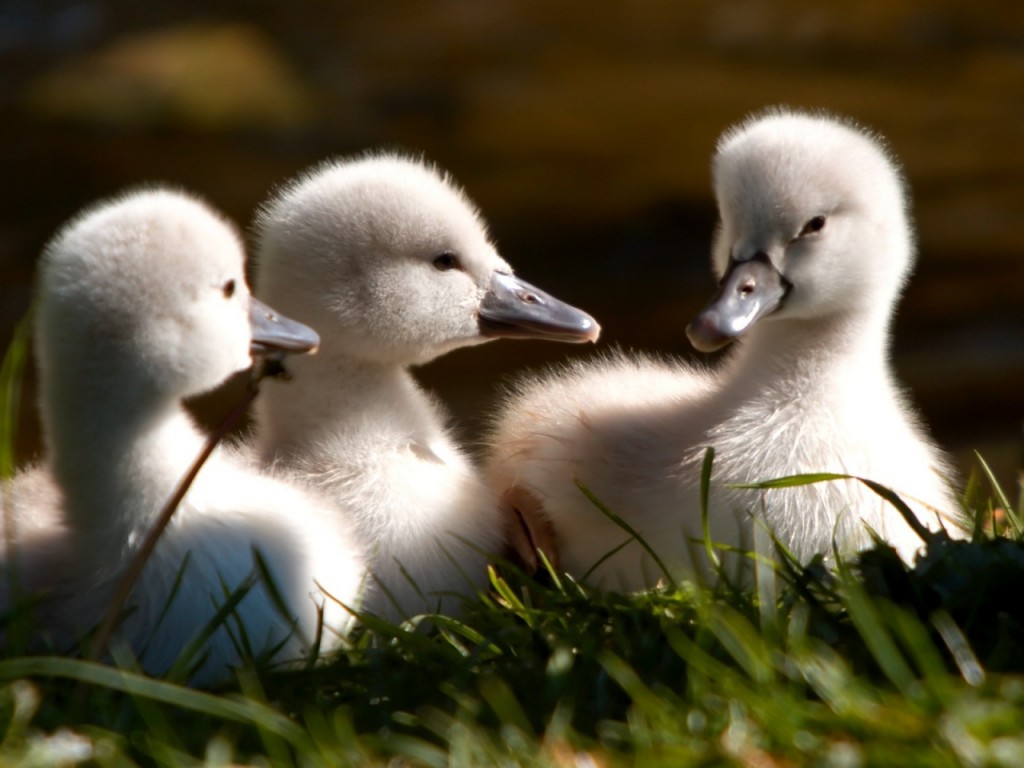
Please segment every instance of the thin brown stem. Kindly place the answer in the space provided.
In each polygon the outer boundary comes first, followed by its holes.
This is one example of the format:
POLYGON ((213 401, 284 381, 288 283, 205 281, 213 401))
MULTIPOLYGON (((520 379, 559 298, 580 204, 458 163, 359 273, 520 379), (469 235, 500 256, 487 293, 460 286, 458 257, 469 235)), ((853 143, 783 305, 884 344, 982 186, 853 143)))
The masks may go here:
POLYGON ((236 424, 258 393, 260 381, 267 372, 263 365, 257 364, 254 368, 245 396, 227 415, 209 437, 203 449, 179 483, 174 493, 170 496, 121 579, 94 637, 87 659, 95 662, 103 655, 126 602, 163 532, 201 469, 216 447, 236 424))

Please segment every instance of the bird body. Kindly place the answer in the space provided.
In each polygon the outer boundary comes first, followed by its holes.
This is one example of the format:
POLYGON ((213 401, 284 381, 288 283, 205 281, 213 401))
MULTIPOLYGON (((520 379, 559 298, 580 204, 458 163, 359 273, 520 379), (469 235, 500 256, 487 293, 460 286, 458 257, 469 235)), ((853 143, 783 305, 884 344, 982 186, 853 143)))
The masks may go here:
POLYGON ((404 371, 361 368, 356 360, 326 381, 319 382, 313 371, 295 370, 295 380, 280 389, 290 402, 319 413, 323 417, 309 424, 310 440, 287 443, 293 452, 276 455, 269 465, 288 471, 331 499, 338 514, 352 521, 368 551, 372 566, 363 608, 395 622, 428 612, 457 613, 463 600, 485 585, 487 558, 502 548, 502 532, 493 498, 472 463, 445 426, 446 411, 404 371))

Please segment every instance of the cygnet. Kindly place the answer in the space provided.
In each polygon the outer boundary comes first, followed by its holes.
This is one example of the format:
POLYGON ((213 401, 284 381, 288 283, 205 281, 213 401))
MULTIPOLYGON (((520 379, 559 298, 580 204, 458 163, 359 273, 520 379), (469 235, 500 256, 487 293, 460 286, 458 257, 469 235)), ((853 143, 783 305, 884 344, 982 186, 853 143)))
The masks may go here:
POLYGON ((707 572, 700 502, 700 477, 706 449, 715 449, 708 507, 710 538, 718 544, 751 550, 755 525, 772 534, 800 560, 868 547, 875 533, 909 561, 923 544, 895 507, 855 479, 767 490, 734 487, 804 473, 843 473, 873 480, 896 491, 928 529, 947 528, 955 535, 958 506, 949 487, 949 465, 926 434, 889 368, 890 328, 895 306, 915 260, 905 184, 896 163, 877 136, 842 118, 777 109, 750 118, 722 135, 713 159, 713 181, 720 217, 714 240, 712 266, 720 284, 718 293, 686 330, 695 348, 709 352, 743 336, 718 369, 627 354, 580 363, 520 382, 501 407, 491 433, 486 475, 511 521, 522 527, 521 550, 528 563, 535 544, 571 573, 608 588, 638 589, 707 572), (579 484, 629 527, 659 556, 659 565, 635 538, 588 499, 579 484))
POLYGON ((332 497, 340 514, 353 520, 370 550, 374 583, 363 606, 388 620, 404 620, 427 612, 457 613, 462 602, 487 584, 487 557, 503 548, 504 534, 495 499, 446 427, 446 416, 438 402, 418 386, 408 369, 456 349, 501 337, 580 342, 596 340, 600 328, 593 318, 517 278, 490 241, 479 212, 450 178, 423 162, 387 153, 325 162, 284 187, 263 208, 257 219, 257 293, 287 314, 316 327, 323 338, 318 356, 294 360, 290 385, 268 387, 256 406, 257 448, 264 462, 289 468, 332 497))
MULTIPOLYGON (((182 399, 205 392, 252 365, 251 352, 307 351, 317 343, 316 333, 252 300, 245 279, 243 246, 234 228, 205 204, 182 192, 150 187, 90 207, 62 229, 46 247, 41 259, 35 334, 45 446, 44 464, 15 476, 11 493, 14 545, 4 569, 4 586, 13 578, 19 593, 3 595, 5 608, 27 595, 33 612, 34 648, 69 652, 100 621, 127 566, 181 480, 203 448, 206 440, 182 405, 182 399)), ((366 576, 364 553, 346 520, 308 488, 274 477, 226 449, 218 448, 203 466, 157 544, 129 598, 112 644, 130 650, 149 674, 165 674, 191 642, 200 641, 189 678, 197 685, 220 681, 247 655, 282 661, 302 660, 316 646, 325 651, 338 645, 351 623, 366 576), (224 620, 208 628, 218 610, 237 594, 243 595, 224 620)))

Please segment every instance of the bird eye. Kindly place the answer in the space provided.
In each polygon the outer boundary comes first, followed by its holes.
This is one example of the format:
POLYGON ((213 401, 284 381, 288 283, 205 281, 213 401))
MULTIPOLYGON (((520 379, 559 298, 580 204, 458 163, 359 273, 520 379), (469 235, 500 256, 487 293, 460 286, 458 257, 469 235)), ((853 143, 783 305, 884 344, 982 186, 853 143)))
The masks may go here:
POLYGON ((826 221, 826 217, 823 215, 819 215, 808 220, 800 231, 799 236, 803 236, 817 232, 824 228, 826 221))
POLYGON ((225 298, 231 299, 235 293, 236 289, 236 281, 233 279, 229 279, 223 284, 222 288, 222 292, 225 298))
POLYGON ((445 252, 436 256, 433 260, 434 267, 440 271, 448 271, 461 268, 460 262, 457 256, 450 252, 445 252))

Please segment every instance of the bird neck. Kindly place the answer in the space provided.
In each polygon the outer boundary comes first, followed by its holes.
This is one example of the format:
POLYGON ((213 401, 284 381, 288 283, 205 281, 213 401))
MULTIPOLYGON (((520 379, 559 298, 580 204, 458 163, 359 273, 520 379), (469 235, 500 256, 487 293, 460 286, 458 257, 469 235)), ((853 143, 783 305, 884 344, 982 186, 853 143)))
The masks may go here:
POLYGON ((203 447, 203 438, 179 401, 122 382, 117 386, 88 386, 93 377, 63 377, 41 383, 41 401, 48 460, 65 497, 65 520, 83 546, 120 550, 141 540, 203 447))
POLYGON ((263 459, 287 463, 341 434, 362 441, 418 439, 418 432, 429 430, 429 420, 421 419, 419 414, 433 411, 433 402, 419 387, 407 370, 400 365, 374 362, 354 357, 325 345, 316 355, 289 360, 286 364, 291 375, 289 381, 269 381, 264 387, 255 407, 258 426, 257 449, 263 459), (401 431, 402 435, 388 434, 401 431))
POLYGON ((731 369, 728 379, 736 387, 756 390, 780 398, 794 398, 798 394, 805 400, 817 392, 829 397, 840 395, 877 397, 879 390, 894 392, 889 365, 889 317, 853 317, 837 315, 811 320, 796 318, 770 318, 754 327, 727 364, 731 369))

